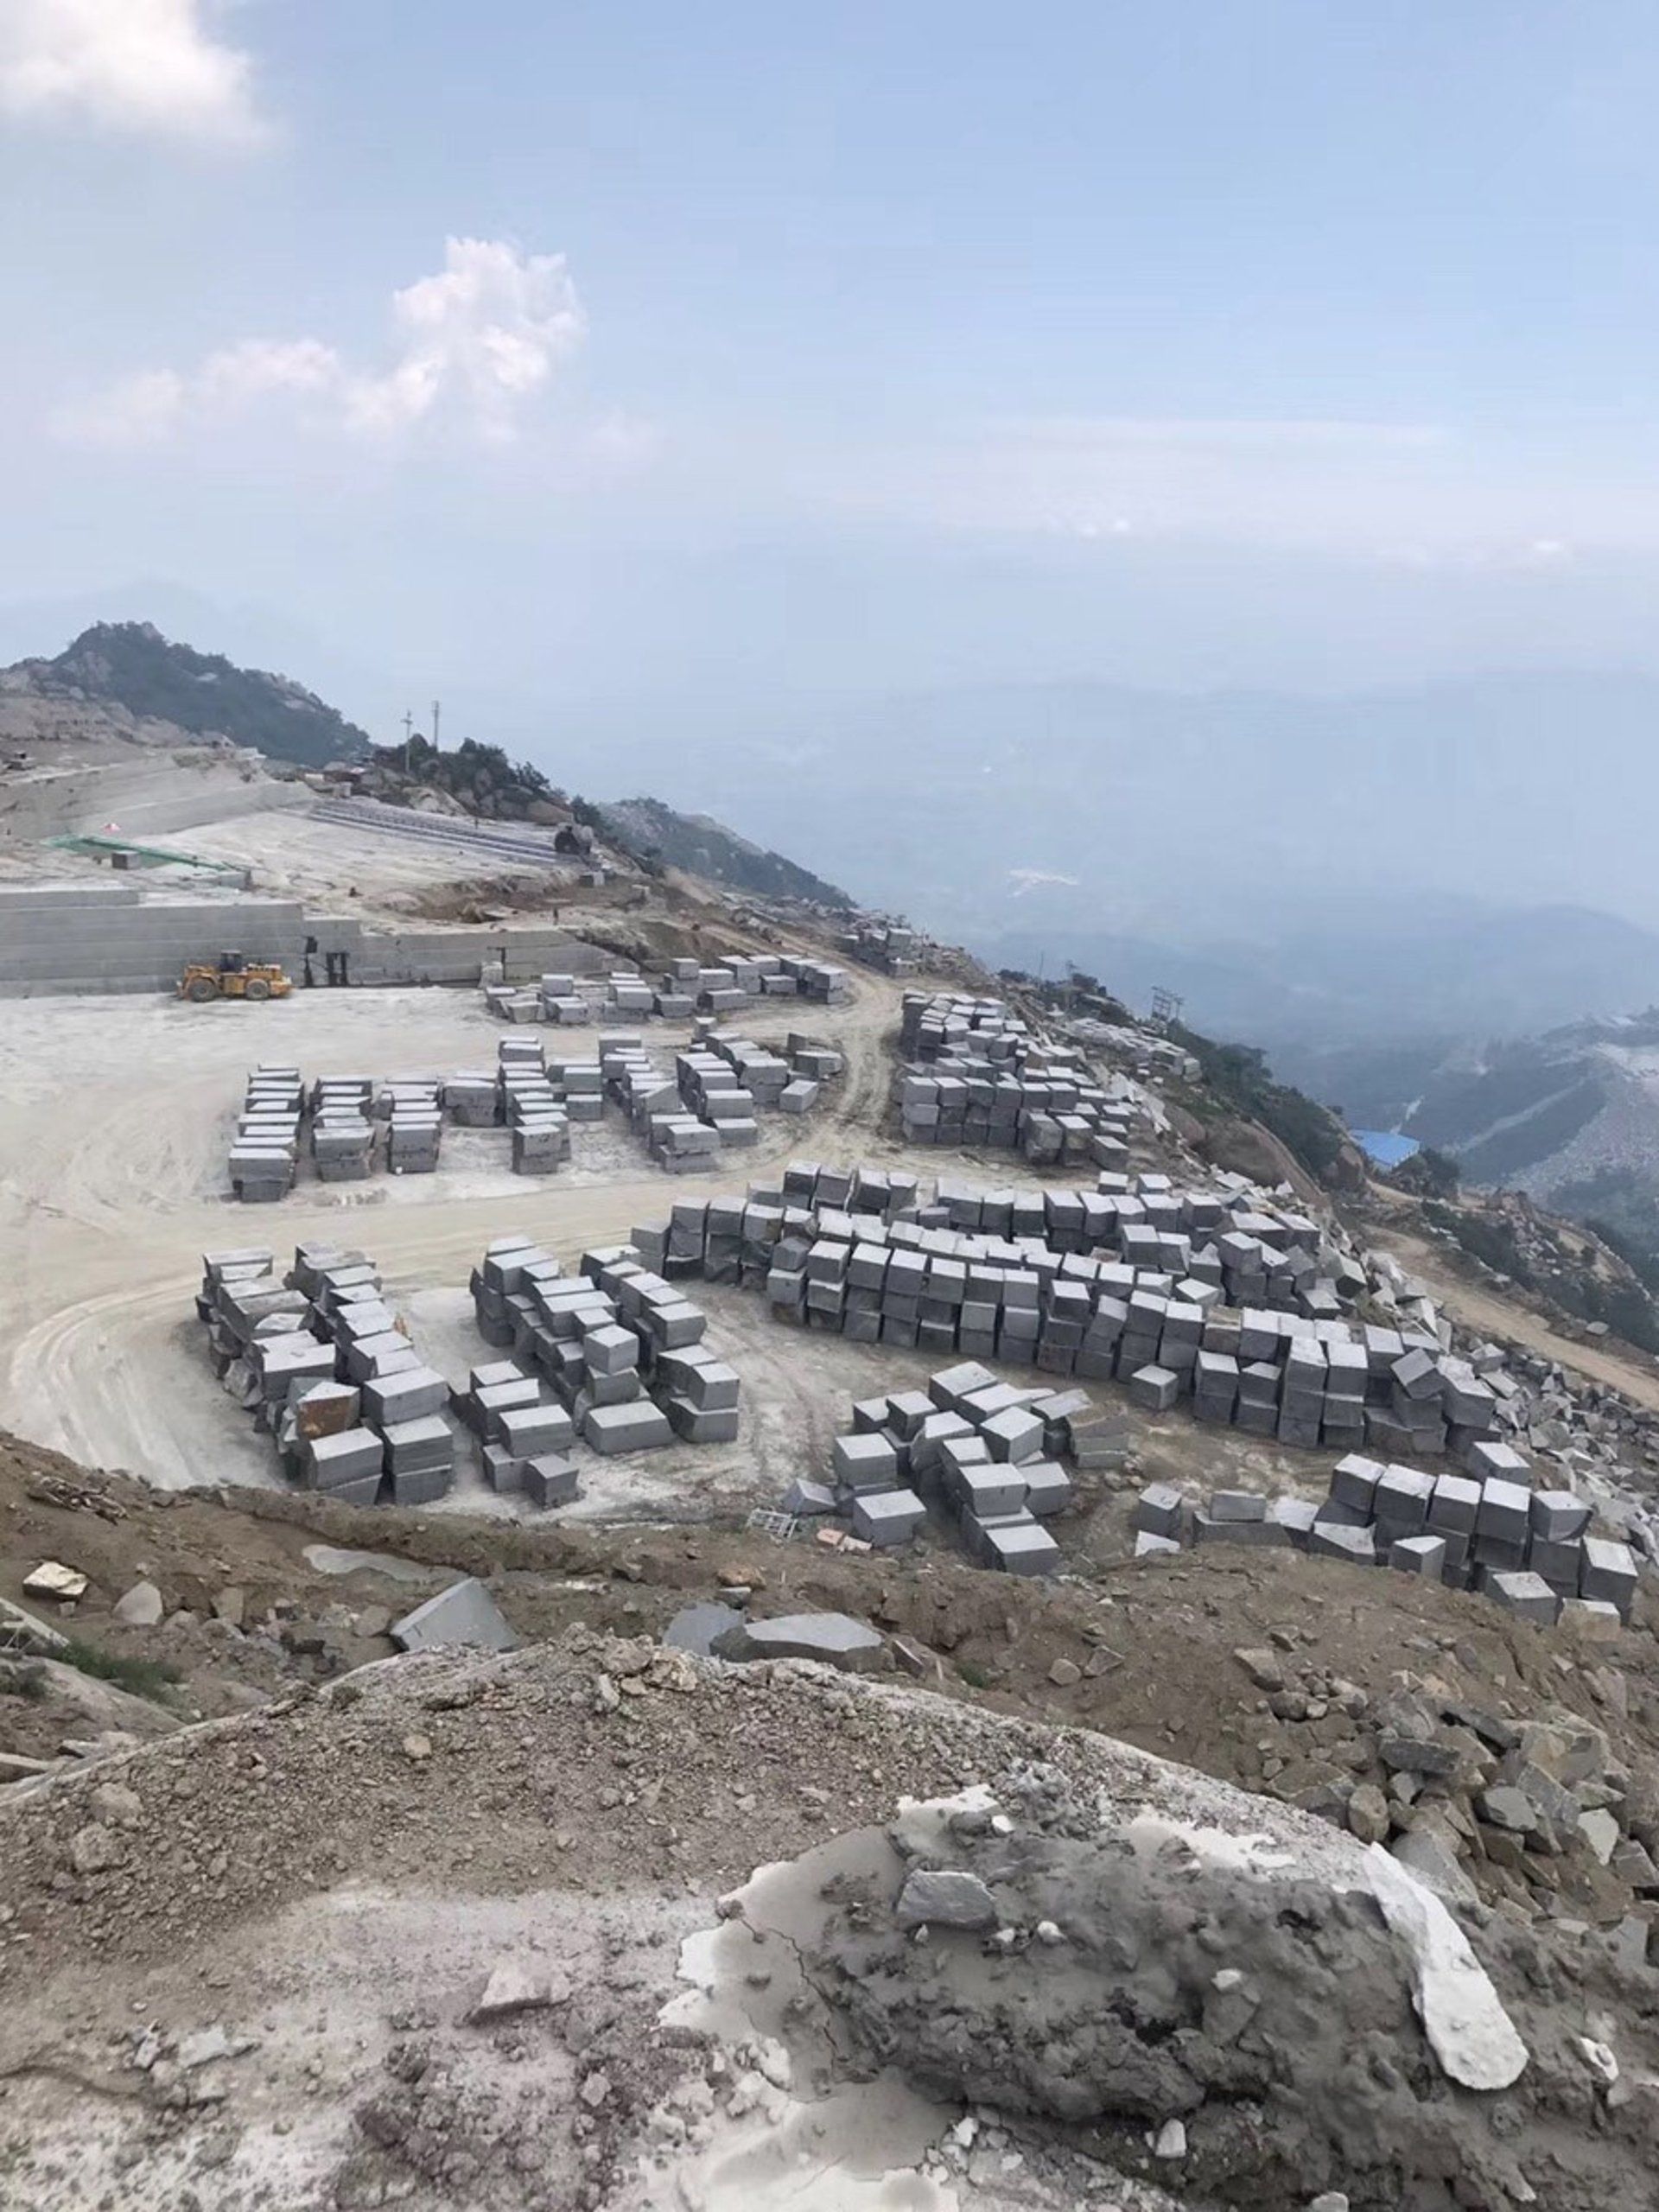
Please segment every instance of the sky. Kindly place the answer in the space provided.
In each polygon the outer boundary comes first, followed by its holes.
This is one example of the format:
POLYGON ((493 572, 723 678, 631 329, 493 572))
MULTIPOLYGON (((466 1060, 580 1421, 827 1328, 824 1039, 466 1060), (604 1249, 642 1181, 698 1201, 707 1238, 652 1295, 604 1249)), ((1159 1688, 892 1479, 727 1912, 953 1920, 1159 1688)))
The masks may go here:
POLYGON ((50 652, 79 612, 197 611, 204 646, 253 639, 365 715, 442 690, 479 724, 582 702, 690 702, 705 722, 803 696, 1051 681, 1340 690, 1494 669, 1659 669, 1659 285, 1652 243, 1659 177, 1659 15, 1632 0, 839 0, 830 9, 658 0, 0 0, 0 632, 50 652))

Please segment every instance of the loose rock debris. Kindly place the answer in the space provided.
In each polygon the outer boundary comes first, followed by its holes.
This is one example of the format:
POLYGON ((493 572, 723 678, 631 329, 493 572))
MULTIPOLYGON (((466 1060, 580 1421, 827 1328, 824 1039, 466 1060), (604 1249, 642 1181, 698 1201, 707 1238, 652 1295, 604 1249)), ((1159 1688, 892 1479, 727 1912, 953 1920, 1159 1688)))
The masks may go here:
POLYGON ((1628 1947, 1582 1927, 1522 1928, 1479 1907, 1448 1917, 1404 1870, 1389 1875, 1435 1941, 1389 1925, 1364 1848, 1319 1822, 1113 1745, 787 1661, 738 1669, 652 1645, 576 1635, 516 1655, 437 1653, 393 1660, 260 1713, 186 1732, 91 1773, 38 1783, 0 1814, 3 1898, 0 2139, 45 2177, 18 2201, 33 2208, 98 2202, 148 2129, 144 2187, 191 2187, 206 2212, 255 2203, 259 2156, 285 2212, 364 2207, 783 2207, 809 2179, 851 2205, 1150 2205, 1147 2189, 1287 2212, 1336 2190, 1358 2212, 1637 2207, 1647 2202, 1654 1974, 1628 1947), (151 2055, 140 2101, 90 2125, 65 2075, 100 2065, 115 2031, 151 2055), (1465 1944, 1485 2014, 1438 2010, 1440 1944, 1465 1944), (1475 2092, 1457 2080, 1489 2064, 1499 2020, 1528 2055, 1509 2086, 1475 2092), (212 2013, 158 2018, 207 1981, 225 1981, 212 2013), (673 1948, 694 1936, 684 1961, 695 1988, 670 2004, 673 1948), (652 1902, 645 1948, 620 1932, 652 1902), (356 1979, 335 1962, 340 1946, 363 1948, 356 1979))

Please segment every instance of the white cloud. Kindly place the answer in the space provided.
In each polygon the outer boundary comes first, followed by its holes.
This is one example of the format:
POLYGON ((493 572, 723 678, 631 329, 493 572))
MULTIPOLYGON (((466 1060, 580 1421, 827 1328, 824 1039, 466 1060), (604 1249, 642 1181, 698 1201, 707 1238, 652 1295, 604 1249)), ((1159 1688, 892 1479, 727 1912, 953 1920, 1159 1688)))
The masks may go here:
POLYGON ((354 367, 321 340, 249 339, 211 353, 192 370, 143 371, 56 415, 54 429, 71 442, 118 445, 155 443, 195 428, 212 428, 275 400, 302 403, 302 421, 384 441, 430 420, 448 419, 493 442, 512 437, 517 415, 582 343, 587 321, 563 255, 531 256, 504 242, 453 238, 446 242, 444 269, 393 294, 391 311, 398 344, 388 366, 378 370, 354 367))
POLYGON ((0 0, 0 112, 24 118, 79 118, 101 126, 200 140, 249 143, 266 135, 253 99, 251 60, 213 36, 204 19, 212 10, 204 0, 0 0))
POLYGON ((1012 896, 1016 898, 1024 896, 1033 890, 1049 887, 1079 887, 1080 880, 1071 875, 1032 868, 1009 870, 1007 880, 1012 888, 1012 896))
POLYGON ((404 341, 401 353, 389 373, 349 380, 346 414, 354 427, 378 432, 397 431, 429 415, 446 397, 457 399, 487 435, 510 435, 512 410, 545 385, 556 365, 578 348, 585 334, 585 318, 563 256, 526 256, 504 242, 449 238, 443 270, 394 294, 392 315, 404 341))
POLYGON ((194 379, 196 391, 206 404, 235 405, 276 392, 325 392, 336 385, 343 372, 335 350, 315 340, 279 341, 249 340, 208 355, 194 379))

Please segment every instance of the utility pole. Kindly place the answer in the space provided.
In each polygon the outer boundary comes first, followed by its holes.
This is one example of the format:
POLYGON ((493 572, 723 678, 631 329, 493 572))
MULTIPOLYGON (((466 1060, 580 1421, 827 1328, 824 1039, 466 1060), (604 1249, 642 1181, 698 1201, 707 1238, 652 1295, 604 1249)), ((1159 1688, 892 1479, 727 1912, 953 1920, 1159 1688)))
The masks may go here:
POLYGON ((411 711, 406 710, 403 721, 405 732, 404 759, 404 766, 406 775, 410 772, 410 752, 414 717, 411 711))
POLYGON ((432 704, 432 742, 435 753, 440 749, 439 741, 439 735, 441 712, 441 702, 435 699, 432 704))

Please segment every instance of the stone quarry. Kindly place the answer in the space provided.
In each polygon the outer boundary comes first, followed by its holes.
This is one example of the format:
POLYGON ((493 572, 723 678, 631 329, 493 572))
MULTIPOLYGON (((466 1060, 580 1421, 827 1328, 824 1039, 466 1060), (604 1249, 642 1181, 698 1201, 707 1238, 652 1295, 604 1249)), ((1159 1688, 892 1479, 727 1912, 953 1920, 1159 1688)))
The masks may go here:
POLYGON ((296 899, 175 899, 115 889, 15 899, 17 1046, 5 1132, 18 1183, 8 1367, 0 1608, 0 2188, 27 2207, 293 2204, 296 2212, 836 2208, 1271 2212, 1586 2212, 1652 2202, 1656 1680, 1648 1663, 1659 1397, 1623 1351, 1593 1361, 1427 1259, 1390 1256, 1389 1226, 1192 1123, 1201 1066, 1154 1022, 1056 1020, 893 916, 812 924, 797 910, 630 887, 592 921, 393 925, 365 862, 363 918, 332 927, 296 899), (142 1002, 206 924, 240 912, 249 957, 349 958, 352 982, 257 1010, 142 1002), (282 1251, 225 1227, 226 1201, 283 1206, 282 1251), (102 994, 38 1013, 54 976, 102 994))

